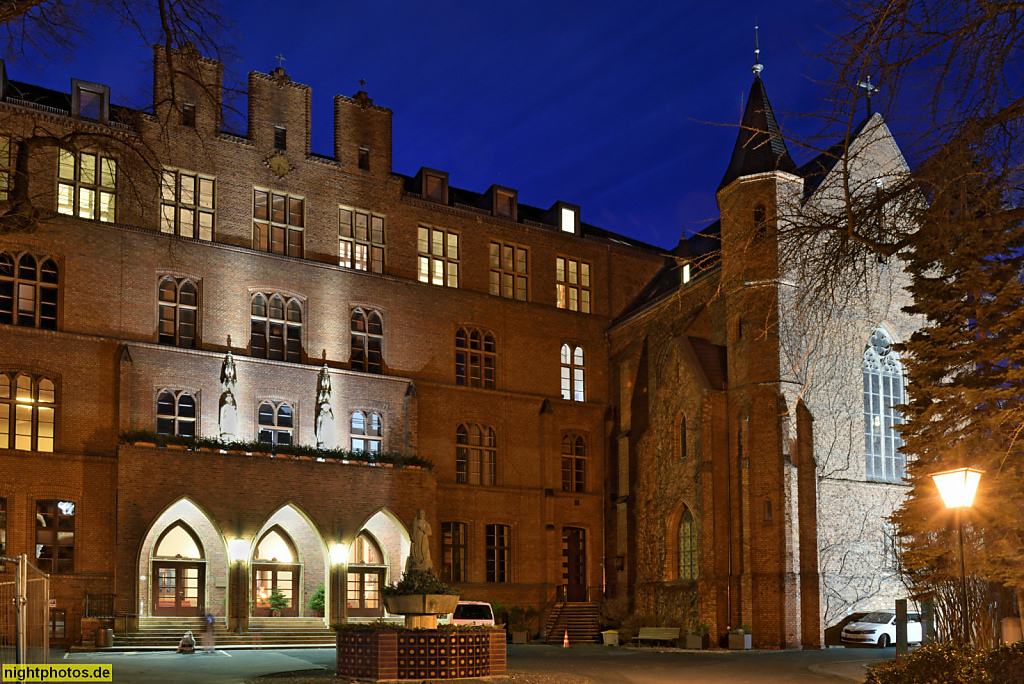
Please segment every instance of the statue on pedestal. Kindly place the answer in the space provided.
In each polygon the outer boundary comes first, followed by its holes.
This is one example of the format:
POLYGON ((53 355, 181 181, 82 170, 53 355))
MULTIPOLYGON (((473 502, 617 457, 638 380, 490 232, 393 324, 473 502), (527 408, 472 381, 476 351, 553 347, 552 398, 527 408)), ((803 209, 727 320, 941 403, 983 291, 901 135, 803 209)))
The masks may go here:
POLYGON ((222 391, 219 402, 219 417, 220 437, 222 441, 228 442, 236 440, 238 433, 238 409, 234 394, 234 389, 237 383, 237 376, 233 357, 230 346, 231 342, 230 334, 227 339, 228 343, 228 350, 222 365, 220 380, 222 391))
POLYGON ((315 432, 318 448, 334 448, 336 444, 335 420, 331 404, 331 381, 328 367, 325 358, 326 354, 324 351, 324 364, 321 369, 318 379, 318 385, 316 405, 315 432))
POLYGON ((417 570, 428 572, 432 571, 432 563, 429 546, 429 537, 432 532, 431 527, 426 518, 424 510, 420 508, 413 523, 410 554, 406 566, 406 572, 417 570))

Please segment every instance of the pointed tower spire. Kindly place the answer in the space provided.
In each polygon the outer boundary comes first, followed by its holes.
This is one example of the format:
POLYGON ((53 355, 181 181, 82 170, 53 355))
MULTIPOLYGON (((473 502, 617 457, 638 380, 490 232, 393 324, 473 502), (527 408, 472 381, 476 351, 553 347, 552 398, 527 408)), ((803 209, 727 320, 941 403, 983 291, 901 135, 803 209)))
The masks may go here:
POLYGON ((797 168, 789 154, 769 101, 764 84, 760 76, 763 67, 759 60, 759 49, 756 25, 755 27, 755 63, 752 68, 754 79, 743 115, 740 128, 729 165, 719 186, 719 190, 728 185, 739 177, 776 170, 795 173, 797 168))

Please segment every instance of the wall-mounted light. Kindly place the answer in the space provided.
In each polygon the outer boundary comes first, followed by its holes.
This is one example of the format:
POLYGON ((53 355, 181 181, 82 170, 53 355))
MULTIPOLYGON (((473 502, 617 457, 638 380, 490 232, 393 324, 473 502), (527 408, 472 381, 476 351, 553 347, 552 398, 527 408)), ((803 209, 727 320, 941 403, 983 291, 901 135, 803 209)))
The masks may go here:
POLYGON ((330 546, 329 552, 332 565, 341 565, 347 560, 347 545, 343 543, 335 543, 330 546))
POLYGON ((228 541, 229 553, 233 562, 240 562, 246 560, 248 554, 249 546, 248 541, 242 538, 235 538, 228 541))

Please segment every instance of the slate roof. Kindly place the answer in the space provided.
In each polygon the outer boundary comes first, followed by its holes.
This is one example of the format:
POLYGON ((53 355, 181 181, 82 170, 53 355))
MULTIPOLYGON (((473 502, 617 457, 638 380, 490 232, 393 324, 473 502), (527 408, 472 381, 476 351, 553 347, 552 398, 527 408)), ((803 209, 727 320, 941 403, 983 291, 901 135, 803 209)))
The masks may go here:
MULTIPOLYGON (((15 98, 34 105, 60 110, 69 116, 71 111, 71 98, 70 94, 18 81, 8 80, 5 98, 15 98)), ((109 108, 109 116, 111 121, 130 125, 133 120, 133 109, 110 103, 109 108)))
POLYGON ((737 138, 729 165, 718 189, 722 189, 741 176, 778 170, 795 174, 797 168, 789 154, 769 101, 764 84, 759 75, 755 75, 737 138))

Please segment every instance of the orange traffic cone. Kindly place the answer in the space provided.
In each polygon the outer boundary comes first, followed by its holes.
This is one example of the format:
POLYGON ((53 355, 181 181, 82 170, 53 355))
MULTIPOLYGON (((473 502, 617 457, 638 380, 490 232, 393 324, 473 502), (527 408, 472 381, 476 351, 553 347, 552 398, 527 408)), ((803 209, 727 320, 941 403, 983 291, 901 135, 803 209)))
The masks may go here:
POLYGON ((569 642, 568 631, 566 630, 564 634, 563 644, 563 648, 569 648, 569 642))

